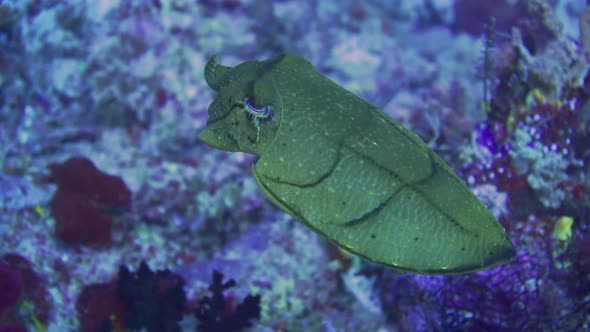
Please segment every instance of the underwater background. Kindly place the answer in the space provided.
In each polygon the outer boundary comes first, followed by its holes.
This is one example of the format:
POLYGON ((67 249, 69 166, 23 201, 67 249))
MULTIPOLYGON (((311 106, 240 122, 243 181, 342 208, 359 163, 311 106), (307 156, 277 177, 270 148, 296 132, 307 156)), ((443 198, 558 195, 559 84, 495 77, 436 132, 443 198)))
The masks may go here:
POLYGON ((0 0, 0 331, 203 331, 590 331, 590 11, 583 0, 406 0, 328 1, 184 0, 0 0), (345 253, 274 206, 259 190, 251 171, 255 156, 214 150, 197 139, 207 120, 207 108, 215 96, 202 75, 209 57, 218 53, 225 65, 233 66, 247 60, 264 59, 284 53, 296 54, 310 61, 320 72, 376 106, 421 137, 461 177, 502 223, 517 251, 514 262, 480 272, 453 276, 406 275, 345 253))

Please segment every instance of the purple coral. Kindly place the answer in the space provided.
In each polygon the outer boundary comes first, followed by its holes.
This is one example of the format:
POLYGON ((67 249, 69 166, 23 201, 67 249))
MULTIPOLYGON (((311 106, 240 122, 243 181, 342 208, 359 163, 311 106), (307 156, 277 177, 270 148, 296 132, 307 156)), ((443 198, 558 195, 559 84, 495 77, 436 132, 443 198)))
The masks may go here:
POLYGON ((417 277, 396 278, 384 299, 388 313, 404 330, 495 331, 516 330, 520 331, 569 330, 570 323, 581 328, 585 316, 580 312, 575 312, 578 305, 564 300, 564 289, 547 275, 548 271, 544 262, 524 252, 519 252, 517 261, 510 265, 469 275, 449 277, 417 277))
POLYGON ((555 289, 550 285, 542 285, 543 271, 525 253, 518 253, 517 262, 518 266, 502 267, 491 272, 485 272, 461 277, 449 278, 441 293, 440 304, 444 309, 443 326, 449 329, 460 329, 484 331, 498 330, 514 328, 518 330, 542 330, 547 325, 542 322, 541 317, 550 316, 552 308, 549 299, 557 294, 551 294, 555 289))

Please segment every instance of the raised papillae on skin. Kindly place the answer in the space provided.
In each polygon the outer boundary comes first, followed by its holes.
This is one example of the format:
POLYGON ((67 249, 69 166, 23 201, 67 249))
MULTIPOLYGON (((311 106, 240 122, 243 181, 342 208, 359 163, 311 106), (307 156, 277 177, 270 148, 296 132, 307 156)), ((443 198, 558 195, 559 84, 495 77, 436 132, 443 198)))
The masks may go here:
POLYGON ((273 203, 310 228, 345 250, 375 262, 403 271, 424 274, 454 274, 472 272, 509 262, 514 258, 515 251, 505 231, 488 209, 469 189, 446 163, 431 150, 419 137, 390 118, 377 108, 319 73, 309 62, 297 56, 284 55, 264 61, 247 61, 232 68, 220 65, 217 56, 212 57, 205 68, 206 81, 218 94, 210 106, 207 126, 199 137, 210 146, 227 151, 241 151, 261 156, 253 166, 253 174, 262 191, 273 203))

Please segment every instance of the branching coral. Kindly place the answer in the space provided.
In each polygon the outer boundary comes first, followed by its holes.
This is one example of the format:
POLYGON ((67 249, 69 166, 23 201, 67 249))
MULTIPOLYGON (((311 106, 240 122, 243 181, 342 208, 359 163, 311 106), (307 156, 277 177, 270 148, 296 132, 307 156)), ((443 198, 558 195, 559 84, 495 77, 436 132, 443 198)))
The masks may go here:
POLYGON ((590 309, 587 298, 589 294, 588 279, 581 270, 573 274, 571 268, 561 271, 551 267, 550 239, 539 220, 532 220, 527 224, 521 224, 520 228, 514 232, 523 238, 521 245, 531 248, 534 252, 519 251, 516 262, 495 269, 468 275, 445 277, 414 276, 396 277, 387 286, 388 291, 383 299, 386 306, 385 312, 398 322, 401 327, 407 330, 474 331, 502 331, 507 330, 530 331, 581 331, 588 327, 587 313, 590 309), (575 289, 578 293, 567 297, 568 288, 575 289), (580 277, 578 281, 571 280, 576 275, 580 277))
POLYGON ((497 330, 511 328, 519 330, 542 330, 545 325, 539 318, 556 315, 556 309, 550 302, 552 297, 559 296, 559 291, 551 284, 543 285, 543 269, 533 261, 531 257, 521 253, 518 258, 518 266, 503 268, 492 273, 483 273, 449 279, 442 290, 440 303, 444 309, 443 324, 447 329, 488 330, 497 330), (465 292, 458 293, 461 288, 465 292))
POLYGON ((117 291, 127 308, 125 323, 127 327, 133 330, 145 329, 149 332, 169 332, 180 331, 178 323, 182 318, 183 311, 185 307, 186 297, 183 289, 184 283, 183 279, 167 270, 152 272, 146 264, 142 263, 137 271, 133 273, 123 266, 119 270, 117 285, 117 291))
POLYGON ((214 271, 212 283, 209 288, 211 295, 203 297, 199 302, 198 308, 196 314, 199 321, 198 330, 200 332, 231 331, 240 331, 253 325, 253 320, 260 319, 260 295, 247 295, 242 302, 238 304, 234 307, 231 302, 226 299, 222 292, 234 286, 236 281, 232 280, 223 283, 223 275, 217 271, 214 271))

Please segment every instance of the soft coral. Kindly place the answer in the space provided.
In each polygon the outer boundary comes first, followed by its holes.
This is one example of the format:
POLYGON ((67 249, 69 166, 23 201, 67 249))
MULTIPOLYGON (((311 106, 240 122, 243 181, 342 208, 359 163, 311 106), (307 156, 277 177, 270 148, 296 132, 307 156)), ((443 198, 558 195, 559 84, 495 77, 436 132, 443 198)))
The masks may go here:
POLYGON ((121 178, 103 173, 89 160, 83 157, 72 157, 63 163, 48 165, 51 173, 49 180, 57 184, 58 188, 50 203, 52 213, 56 221, 56 237, 63 241, 70 243, 79 243, 97 245, 107 245, 111 239, 112 219, 107 213, 114 209, 128 206, 131 200, 131 192, 121 178))
POLYGON ((19 307, 24 300, 33 303, 32 320, 37 323, 46 325, 49 320, 49 296, 46 283, 35 271, 31 263, 25 258, 17 254, 9 253, 0 257, 0 332, 15 331, 26 331, 21 319, 17 314, 19 307))
POLYGON ((85 286, 79 295, 76 304, 76 309, 78 313, 78 317, 80 322, 80 331, 85 332, 94 332, 106 330, 110 330, 109 328, 113 328, 116 330, 124 330, 125 326, 124 318, 127 312, 127 307, 117 292, 117 288, 115 283, 104 283, 102 284, 93 284, 85 286), (108 328, 104 328, 106 325, 108 328))
POLYGON ((78 195, 84 197, 102 207, 112 208, 117 207, 124 207, 130 202, 131 194, 124 181, 119 177, 103 173, 88 159, 84 157, 72 157, 60 164, 50 164, 49 168, 51 172, 51 180, 57 184, 59 189, 69 193, 78 195))

